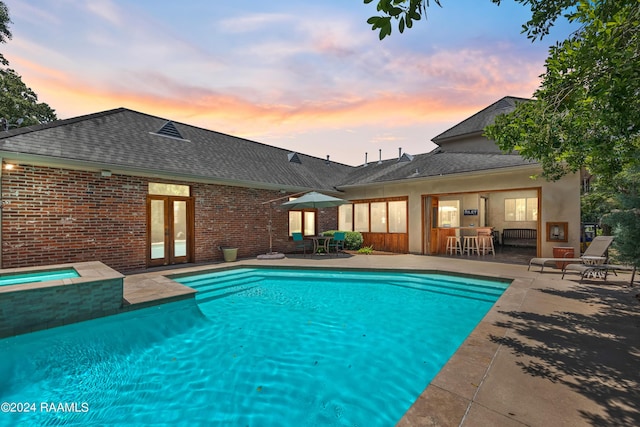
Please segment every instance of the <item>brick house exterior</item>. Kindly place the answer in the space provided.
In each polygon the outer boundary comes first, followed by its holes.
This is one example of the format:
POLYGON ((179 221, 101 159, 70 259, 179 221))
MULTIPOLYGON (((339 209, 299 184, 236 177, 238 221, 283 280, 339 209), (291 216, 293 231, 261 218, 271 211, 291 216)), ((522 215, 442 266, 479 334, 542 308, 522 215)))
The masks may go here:
MULTIPOLYGON (((509 227, 502 212, 507 197, 537 199, 539 215, 526 226, 537 230, 537 256, 548 256, 554 244, 545 234, 546 223, 567 222, 570 246, 579 245, 579 176, 569 176, 553 183, 530 179, 541 171, 541 166, 514 153, 505 154, 483 136, 483 130, 497 115, 511 111, 521 99, 507 96, 433 139, 441 147, 431 152, 414 155, 400 152, 398 157, 354 167, 314 157, 122 108, 40 125, 0 132, 0 241, 0 269, 98 260, 122 273, 140 271, 152 266, 218 261, 224 258, 219 246, 237 246, 240 259, 269 252, 268 222, 272 222, 272 251, 288 253, 295 247, 290 237, 290 213, 280 205, 290 197, 314 190, 351 201, 353 213, 349 227, 363 233, 364 245, 397 253, 438 254, 437 222, 431 214, 441 201, 459 200, 462 225, 477 224, 481 217, 462 215, 462 210, 482 213, 485 222, 499 229, 509 227), (383 230, 392 218, 376 218, 377 224, 356 224, 356 208, 387 213, 393 205, 400 228, 383 230), (164 230, 164 257, 154 258, 154 207, 162 206, 164 230), (178 206, 185 207, 186 237, 182 240, 187 255, 179 255, 176 221, 178 206), (158 195, 151 192, 151 184, 171 184, 188 188, 188 195, 158 195)), ((314 232, 339 229, 338 208, 313 210, 314 232)))
MULTIPOLYGON (((12 138, 25 138, 23 151, 48 152, 58 143, 71 153, 55 160, 41 155, 34 159, 33 153, 3 153, 1 179, 2 216, 1 220, 2 268, 22 267, 98 260, 121 272, 139 271, 148 267, 148 219, 147 202, 149 182, 188 185, 193 203, 193 248, 189 262, 196 263, 223 260, 219 246, 238 247, 238 257, 252 257, 269 251, 268 223, 271 219, 273 230, 273 252, 289 252, 294 246, 289 236, 288 212, 279 205, 287 200, 287 195, 318 189, 336 193, 335 189, 315 184, 329 167, 333 173, 325 178, 331 184, 331 177, 342 177, 351 167, 297 154, 291 163, 285 150, 184 125, 175 125, 185 134, 192 133, 186 142, 149 134, 168 121, 128 110, 120 109, 113 111, 7 132, 1 145, 4 151, 12 142, 12 138), (247 168, 252 182, 216 176, 204 176, 208 171, 189 171, 193 179, 182 179, 181 164, 169 171, 154 165, 157 161, 144 144, 186 145, 200 137, 203 142, 191 152, 182 152, 184 162, 188 163, 190 158, 207 155, 205 144, 213 145, 211 164, 231 162, 227 169, 247 168), (131 116, 135 122, 123 137, 130 141, 140 140, 138 145, 109 163, 78 164, 77 158, 94 156, 88 146, 97 147, 92 139, 79 137, 75 147, 69 135, 84 128, 103 125, 102 133, 93 135, 105 150, 104 139, 131 116), (140 159, 149 156, 147 170, 117 163, 139 155, 140 159), (107 119, 113 119, 113 126, 104 126, 107 119), (255 153, 242 154, 255 148, 255 153), (280 172, 276 163, 282 163, 280 172)), ((317 211, 317 231, 337 228, 336 207, 317 211)), ((172 164, 166 157, 165 169, 172 164)))

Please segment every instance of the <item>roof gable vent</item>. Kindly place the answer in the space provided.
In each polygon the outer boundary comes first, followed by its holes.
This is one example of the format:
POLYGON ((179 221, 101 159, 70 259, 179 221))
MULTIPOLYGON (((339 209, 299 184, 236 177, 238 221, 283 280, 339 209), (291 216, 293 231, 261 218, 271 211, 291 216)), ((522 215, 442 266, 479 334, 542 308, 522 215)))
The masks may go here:
POLYGON ((165 136, 173 137, 174 138, 183 139, 182 135, 180 133, 175 126, 172 121, 168 121, 157 133, 157 134, 165 136))
POLYGON ((289 163, 296 163, 301 164, 301 161, 297 153, 293 152, 287 154, 289 163))
POLYGON ((409 162, 413 160, 414 156, 409 154, 405 152, 402 155, 398 160, 398 162, 409 162))

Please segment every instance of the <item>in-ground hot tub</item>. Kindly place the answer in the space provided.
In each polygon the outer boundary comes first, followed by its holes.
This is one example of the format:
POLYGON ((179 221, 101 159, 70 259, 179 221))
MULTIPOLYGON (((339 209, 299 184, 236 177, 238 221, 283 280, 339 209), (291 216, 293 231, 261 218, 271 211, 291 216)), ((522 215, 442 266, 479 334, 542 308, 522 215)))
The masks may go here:
POLYGON ((123 275, 100 262, 85 262, 83 263, 8 269, 0 270, 0 338, 100 317, 117 313, 123 305, 123 275))

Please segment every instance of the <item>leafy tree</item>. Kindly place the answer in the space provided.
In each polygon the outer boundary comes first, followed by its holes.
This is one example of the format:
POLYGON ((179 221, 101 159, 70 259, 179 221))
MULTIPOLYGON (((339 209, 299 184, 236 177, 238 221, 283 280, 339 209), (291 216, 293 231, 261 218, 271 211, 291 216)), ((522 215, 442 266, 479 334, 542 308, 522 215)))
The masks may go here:
MULTIPOLYGON (((0 131, 13 127, 22 127, 51 121, 57 118, 54 110, 45 103, 39 103, 36 93, 23 82, 21 76, 9 67, 9 63, 1 53, 0 56, 0 131)), ((0 43, 6 43, 12 36, 8 26, 11 22, 8 9, 4 2, 0 1, 0 43)))
MULTIPOLYGON (((426 18, 427 9, 430 5, 430 0, 377 0, 377 10, 381 15, 370 17, 367 22, 372 26, 372 30, 379 30, 379 36, 381 40, 392 33, 392 20, 396 22, 400 33, 404 32, 405 28, 412 28, 414 22, 426 18)), ((580 0, 513 0, 531 8, 532 17, 523 27, 523 32, 526 32, 528 37, 532 39, 541 38, 548 34, 549 29, 565 10, 576 5, 580 0)), ((437 5, 442 7, 441 0, 432 0, 437 5)), ((491 0, 495 5, 500 5, 501 0, 491 0)), ((373 0, 364 0, 365 4, 371 4, 373 0)))
MULTIPOLYGON (((9 29, 9 25, 11 22, 8 9, 4 2, 0 1, 0 43, 5 43, 13 37, 9 29)), ((7 66, 10 64, 8 62, 0 52, 0 64, 7 66)))
MULTIPOLYGON (((56 120, 56 115, 53 109, 47 103, 38 103, 38 98, 34 91, 25 85, 20 76, 13 70, 9 68, 0 69, 0 117, 7 122, 7 127, 21 127, 45 123, 51 121, 56 120)), ((0 122, 0 127, 5 124, 0 122)))
POLYGON ((640 167, 634 166, 617 175, 615 184, 617 188, 616 198, 620 205, 620 209, 614 209, 603 216, 601 223, 612 226, 615 239, 615 244, 617 261, 634 265, 640 268, 640 246, 638 243, 640 236, 640 188, 638 184, 640 181, 640 167))
MULTIPOLYGON (((429 5, 429 0, 379 0, 377 4, 377 11, 382 12, 382 16, 376 16, 369 18, 367 22, 372 25, 372 30, 379 30, 379 37, 381 40, 391 33, 392 29, 391 20, 394 19, 398 21, 398 28, 401 34, 407 28, 412 28, 414 21, 419 21, 422 17, 426 17, 426 10, 429 5)), ((437 5, 441 7, 440 0, 433 0, 437 5)), ((370 3, 374 0, 364 0, 365 5, 370 3)))
POLYGON ((640 168, 640 0, 599 0, 579 2, 566 17, 580 24, 580 28, 566 40, 551 48, 541 86, 534 94, 535 99, 518 105, 513 113, 498 117, 493 125, 485 129, 485 134, 496 141, 502 150, 516 150, 526 158, 539 161, 543 168, 543 174, 547 179, 554 180, 584 167, 598 179, 597 193, 583 196, 583 205, 599 198, 607 202, 594 211, 601 215, 601 223, 613 229, 616 240, 615 246, 620 260, 640 266, 640 259, 637 244, 640 239, 640 197, 638 193, 640 168), (602 212, 608 207, 611 213, 602 212))
POLYGON ((637 0, 602 0, 594 2, 581 2, 568 18, 581 24, 581 28, 566 40, 551 48, 541 86, 534 94, 535 101, 520 104, 512 114, 499 117, 494 124, 486 129, 486 135, 495 140, 503 150, 518 150, 521 155, 541 162, 546 177, 553 180, 585 167, 600 180, 611 181, 618 173, 640 163, 640 4, 637 0))

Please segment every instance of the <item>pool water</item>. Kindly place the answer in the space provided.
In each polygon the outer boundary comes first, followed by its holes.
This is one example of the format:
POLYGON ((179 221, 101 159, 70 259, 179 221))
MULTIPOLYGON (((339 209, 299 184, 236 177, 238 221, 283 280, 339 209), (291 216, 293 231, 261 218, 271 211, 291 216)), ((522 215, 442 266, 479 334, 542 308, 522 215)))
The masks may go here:
POLYGON ((39 332, 0 340, 0 402, 36 403, 34 412, 0 413, 0 425, 185 425, 242 426, 394 426, 506 288, 505 283, 441 275, 243 268, 175 279, 198 290, 196 301, 183 301, 39 332), (47 403, 68 404, 63 411, 50 411, 47 403))
POLYGON ((67 278, 75 278, 80 277, 76 270, 72 268, 67 268, 65 269, 21 273, 2 275, 0 275, 0 286, 4 286, 27 283, 40 282, 55 280, 59 280, 67 278))

